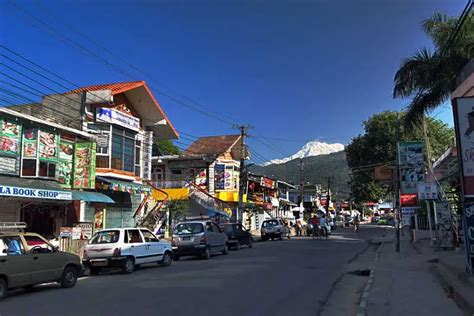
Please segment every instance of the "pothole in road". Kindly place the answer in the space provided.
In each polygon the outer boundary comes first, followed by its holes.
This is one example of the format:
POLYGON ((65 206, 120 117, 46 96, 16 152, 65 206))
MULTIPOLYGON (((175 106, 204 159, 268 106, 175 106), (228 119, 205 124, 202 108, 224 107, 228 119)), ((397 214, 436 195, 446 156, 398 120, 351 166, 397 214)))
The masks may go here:
POLYGON ((347 274, 350 274, 355 275, 368 277, 370 274, 371 270, 367 269, 357 269, 359 270, 355 270, 347 272, 347 274))

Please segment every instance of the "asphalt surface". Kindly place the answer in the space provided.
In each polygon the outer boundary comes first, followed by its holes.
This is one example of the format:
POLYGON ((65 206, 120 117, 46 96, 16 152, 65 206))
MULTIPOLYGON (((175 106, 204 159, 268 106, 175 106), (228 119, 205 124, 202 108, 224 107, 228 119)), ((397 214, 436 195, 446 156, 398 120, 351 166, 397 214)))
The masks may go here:
POLYGON ((144 266, 129 276, 114 272, 92 277, 87 276, 80 279, 74 288, 63 289, 54 284, 41 285, 29 290, 16 290, 0 303, 0 315, 129 315, 134 314, 183 315, 317 315, 321 313, 335 283, 341 275, 344 265, 367 247, 367 239, 380 233, 382 228, 367 226, 362 228, 357 235, 347 228, 336 230, 328 240, 315 240, 305 237, 255 243, 253 248, 242 247, 240 251, 231 251, 228 256, 217 255, 206 261, 189 257, 173 263, 170 267, 162 268, 155 265, 144 266))

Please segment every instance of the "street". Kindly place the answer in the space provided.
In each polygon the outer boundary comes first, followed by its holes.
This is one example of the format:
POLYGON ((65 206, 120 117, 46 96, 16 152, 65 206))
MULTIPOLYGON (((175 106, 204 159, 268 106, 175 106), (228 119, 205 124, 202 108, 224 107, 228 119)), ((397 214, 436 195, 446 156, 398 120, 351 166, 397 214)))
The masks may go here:
POLYGON ((279 241, 257 242, 252 249, 242 247, 240 251, 233 251, 227 256, 217 255, 206 261, 189 257, 173 263, 168 269, 153 266, 143 267, 130 275, 112 273, 91 277, 87 276, 79 280, 75 288, 63 289, 51 284, 39 286, 31 290, 17 290, 0 304, 0 315, 64 315, 65 311, 71 315, 101 315, 108 314, 123 315, 153 313, 163 315, 213 315, 217 314, 234 315, 321 315, 323 303, 327 300, 333 285, 340 276, 344 265, 367 247, 366 239, 381 233, 382 229, 378 227, 365 226, 357 235, 347 228, 336 230, 328 240, 315 240, 305 237, 279 241))

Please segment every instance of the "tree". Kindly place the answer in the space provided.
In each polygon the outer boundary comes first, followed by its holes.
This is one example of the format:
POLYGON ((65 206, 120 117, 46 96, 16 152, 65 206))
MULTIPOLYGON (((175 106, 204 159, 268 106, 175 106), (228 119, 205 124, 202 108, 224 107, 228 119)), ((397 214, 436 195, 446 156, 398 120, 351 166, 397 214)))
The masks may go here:
MULTIPOLYGON (((351 178, 350 182, 351 190, 351 196, 357 204, 366 201, 377 201, 386 197, 393 191, 392 183, 386 183, 375 180, 373 176, 374 166, 382 164, 395 166, 397 142, 397 112, 393 111, 387 111, 371 116, 368 120, 363 122, 365 133, 352 139, 351 143, 346 148, 348 165, 351 170, 351 178)), ((431 153, 433 157, 440 157, 448 147, 453 144, 454 134, 454 130, 439 120, 428 118, 427 123, 428 136, 430 141, 431 153)), ((423 139, 423 134, 421 128, 412 128, 408 129, 401 126, 400 131, 400 141, 418 140, 423 139)), ((406 113, 399 113, 401 121, 405 118, 406 113)))
POLYGON ((456 77, 467 63, 474 57, 474 21, 472 14, 468 15, 458 32, 454 33, 458 22, 458 17, 449 17, 445 14, 437 12, 431 17, 422 22, 422 28, 426 35, 432 39, 435 48, 434 52, 425 46, 412 56, 404 59, 394 78, 394 87, 393 94, 394 98, 412 98, 404 122, 407 127, 412 127, 420 123, 425 113, 429 112, 447 100, 454 89, 456 77), (452 37, 453 33, 458 35, 452 37))
POLYGON ((160 140, 153 144, 152 151, 152 155, 154 156, 167 155, 179 154, 180 150, 179 149, 176 145, 174 145, 172 141, 168 140, 160 140))

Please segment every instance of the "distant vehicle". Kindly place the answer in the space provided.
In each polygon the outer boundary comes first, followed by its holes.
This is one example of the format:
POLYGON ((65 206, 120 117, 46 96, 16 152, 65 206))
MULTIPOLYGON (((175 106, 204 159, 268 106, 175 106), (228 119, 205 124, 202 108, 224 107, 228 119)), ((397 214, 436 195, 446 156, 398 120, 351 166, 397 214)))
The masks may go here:
POLYGON ((74 254, 60 251, 40 235, 33 233, 9 232, 0 233, 0 300, 4 298, 7 293, 7 289, 11 289, 25 287, 31 287, 37 284, 49 282, 58 282, 62 287, 67 288, 72 287, 76 284, 78 276, 82 274, 82 268, 80 257, 74 254))
POLYGON ((263 221, 261 228, 261 237, 262 241, 266 241, 265 240, 278 238, 281 240, 285 237, 290 238, 290 232, 288 226, 285 225, 281 219, 271 219, 263 221))
POLYGON ((207 220, 193 221, 181 222, 175 228, 173 232, 172 243, 173 254, 175 260, 179 260, 181 256, 198 256, 206 260, 210 259, 211 254, 219 252, 226 256, 229 252, 228 237, 214 222, 207 220))
POLYGON ((83 264, 89 267, 91 275, 99 274, 102 268, 109 267, 117 267, 121 268, 123 273, 129 274, 142 264, 151 263, 157 263, 161 266, 169 266, 172 262, 172 248, 169 242, 161 240, 157 237, 149 230, 145 228, 114 228, 112 229, 106 229, 95 233, 85 248, 84 253, 83 264))
POLYGON ((229 247, 239 251, 241 245, 247 245, 250 249, 253 245, 253 241, 252 236, 249 231, 248 231, 240 224, 230 223, 232 224, 225 224, 221 226, 224 232, 227 234, 229 247))

